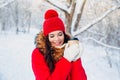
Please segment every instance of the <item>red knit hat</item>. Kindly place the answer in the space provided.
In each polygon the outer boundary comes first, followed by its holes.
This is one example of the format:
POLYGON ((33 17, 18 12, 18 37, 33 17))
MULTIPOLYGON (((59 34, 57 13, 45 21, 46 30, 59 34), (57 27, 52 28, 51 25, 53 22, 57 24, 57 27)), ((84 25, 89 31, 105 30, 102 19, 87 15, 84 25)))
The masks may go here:
POLYGON ((50 32, 58 30, 60 30, 64 32, 65 32, 65 29, 63 21, 59 18, 58 14, 55 10, 52 9, 48 10, 47 10, 44 16, 45 22, 44 20, 43 27, 43 32, 46 37, 50 32))

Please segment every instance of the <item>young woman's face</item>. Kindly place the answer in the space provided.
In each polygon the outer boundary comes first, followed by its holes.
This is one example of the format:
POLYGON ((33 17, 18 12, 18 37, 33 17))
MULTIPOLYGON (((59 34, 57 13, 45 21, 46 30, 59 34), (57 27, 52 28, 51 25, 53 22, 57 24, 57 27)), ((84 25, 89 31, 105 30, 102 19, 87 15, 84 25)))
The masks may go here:
POLYGON ((52 46, 61 46, 64 42, 64 35, 63 31, 57 30, 58 31, 54 31, 48 34, 48 37, 50 42, 52 46))

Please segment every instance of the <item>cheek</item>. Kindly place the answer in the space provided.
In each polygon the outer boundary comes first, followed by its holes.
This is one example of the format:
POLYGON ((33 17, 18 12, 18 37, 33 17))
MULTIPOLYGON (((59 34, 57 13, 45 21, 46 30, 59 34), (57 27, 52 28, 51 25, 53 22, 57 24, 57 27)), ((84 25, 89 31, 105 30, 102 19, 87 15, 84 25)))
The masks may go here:
POLYGON ((64 36, 60 38, 63 43, 64 41, 64 36))
POLYGON ((61 46, 64 42, 64 36, 63 36, 59 38, 59 41, 61 42, 61 46))
POLYGON ((51 43, 55 40, 53 38, 49 38, 49 42, 51 43))

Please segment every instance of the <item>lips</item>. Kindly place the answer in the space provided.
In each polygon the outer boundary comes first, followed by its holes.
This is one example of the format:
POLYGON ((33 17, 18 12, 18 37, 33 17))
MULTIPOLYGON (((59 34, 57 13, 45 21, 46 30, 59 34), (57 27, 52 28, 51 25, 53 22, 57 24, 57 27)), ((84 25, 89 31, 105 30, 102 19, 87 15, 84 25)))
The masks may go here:
POLYGON ((61 46, 62 44, 62 42, 54 42, 53 45, 56 46, 61 46))

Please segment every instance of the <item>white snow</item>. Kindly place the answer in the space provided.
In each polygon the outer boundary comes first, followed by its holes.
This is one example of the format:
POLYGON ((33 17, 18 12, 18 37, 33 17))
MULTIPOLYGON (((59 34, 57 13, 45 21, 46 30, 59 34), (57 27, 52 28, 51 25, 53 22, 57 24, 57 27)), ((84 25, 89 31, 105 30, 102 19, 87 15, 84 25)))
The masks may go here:
MULTIPOLYGON (((105 48, 100 47, 92 46, 88 44, 84 44, 84 52, 82 58, 83 61, 83 65, 85 69, 87 74, 88 80, 120 80, 120 72, 118 71, 118 67, 115 65, 118 64, 119 64, 120 58, 119 60, 115 59, 110 59, 114 61, 111 61, 112 65, 112 68, 111 65, 110 66, 109 61, 107 57, 108 57, 104 49, 105 48), (112 62, 116 62, 116 64, 115 64, 112 62)), ((110 57, 111 57, 113 58, 111 54, 110 57)))
MULTIPOLYGON (((3 33, 5 32, 0 32, 0 80, 35 80, 34 77, 34 75, 32 71, 31 64, 31 56, 32 50, 33 50, 35 45, 34 44, 34 38, 36 34, 37 32, 38 34, 38 30, 32 29, 31 28, 31 32, 26 34, 20 33, 17 35, 13 32, 9 32, 3 33)), ((88 79, 89 80, 120 80, 120 71, 118 71, 118 67, 116 67, 116 65, 112 63, 112 67, 110 67, 109 60, 108 62, 107 56, 105 52, 104 48, 100 47, 92 46, 89 44, 83 43, 84 48, 84 52, 81 58, 83 62, 82 62, 86 72, 88 79)), ((120 66, 119 63, 120 59, 119 58, 117 59, 114 58, 112 62, 116 62, 117 65, 120 66)))
POLYGON ((27 32, 26 34, 20 33, 17 35, 16 34, 12 32, 6 33, 1 33, 0 36, 0 80, 34 80, 34 76, 31 68, 31 55, 32 51, 34 48, 34 40, 35 34, 39 31, 32 30, 33 32, 28 34, 27 32))

